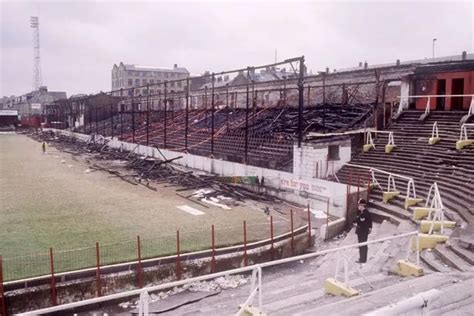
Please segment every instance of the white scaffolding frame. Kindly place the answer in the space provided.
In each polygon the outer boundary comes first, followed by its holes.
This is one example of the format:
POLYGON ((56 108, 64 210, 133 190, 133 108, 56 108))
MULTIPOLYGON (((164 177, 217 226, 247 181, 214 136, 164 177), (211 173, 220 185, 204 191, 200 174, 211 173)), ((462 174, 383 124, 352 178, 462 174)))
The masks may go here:
POLYGON ((371 183, 375 186, 377 186, 382 192, 383 190, 383 189, 378 180, 376 179, 374 170, 371 168, 369 171, 371 175, 371 183))
POLYGON ((438 126, 438 122, 436 120, 433 125, 432 132, 432 133, 431 137, 434 138, 439 138, 438 126))
POLYGON ((409 241, 407 249, 406 258, 405 256, 406 261, 410 262, 410 257, 412 253, 413 238, 415 238, 416 242, 416 248, 415 252, 416 258, 415 256, 416 265, 420 266, 420 248, 419 237, 418 235, 416 236, 412 236, 409 241))
POLYGON ((393 174, 390 173, 388 177, 387 190, 387 192, 394 192, 396 191, 396 187, 395 180, 393 174), (393 189, 393 191, 390 190, 393 189))
POLYGON ((365 145, 371 145, 374 149, 376 148, 372 137, 372 132, 373 132, 372 130, 368 130, 366 134, 366 140, 365 145))
POLYGON ((433 233, 435 221, 441 221, 441 228, 440 230, 443 235, 444 231, 444 223, 445 219, 444 212, 444 206, 442 200, 437 183, 435 181, 430 188, 426 200, 425 207, 429 207, 429 211, 427 219, 431 221, 431 225, 429 230, 429 234, 433 233), (432 213, 434 209, 434 214, 432 213))
POLYGON ((468 140, 467 131, 467 127, 474 127, 474 123, 463 123, 460 129, 460 134, 459 141, 468 140))
POLYGON ((410 198, 410 193, 412 193, 412 198, 416 199, 416 193, 414 181, 413 179, 409 179, 409 180, 407 185, 406 198, 410 198))

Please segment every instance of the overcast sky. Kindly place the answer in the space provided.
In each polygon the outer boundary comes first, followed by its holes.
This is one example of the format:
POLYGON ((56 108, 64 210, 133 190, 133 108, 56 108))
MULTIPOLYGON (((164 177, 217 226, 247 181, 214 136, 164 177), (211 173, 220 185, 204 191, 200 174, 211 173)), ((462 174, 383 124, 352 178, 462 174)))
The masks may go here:
POLYGON ((473 24, 474 6, 472 1, 456 2, 413 1, 409 2, 354 1, 348 2, 274 2, 266 1, 232 2, 228 1, 210 2, 206 1, 176 2, 100 1, 96 2, 76 1, 0 1, 1 18, 0 95, 19 95, 32 90, 33 56, 32 30, 29 24, 29 16, 40 15, 41 60, 43 84, 53 91, 66 91, 68 95, 80 93, 92 93, 111 90, 110 74, 113 64, 119 62, 166 67, 171 67, 176 63, 187 68, 193 74, 200 74, 207 70, 218 71, 268 63, 274 61, 274 52, 277 48, 279 60, 304 55, 309 69, 315 72, 328 66, 332 69, 352 67, 365 60, 370 64, 419 59, 432 56, 432 38, 436 38, 436 56, 461 54, 463 50, 473 52, 474 39, 473 24))

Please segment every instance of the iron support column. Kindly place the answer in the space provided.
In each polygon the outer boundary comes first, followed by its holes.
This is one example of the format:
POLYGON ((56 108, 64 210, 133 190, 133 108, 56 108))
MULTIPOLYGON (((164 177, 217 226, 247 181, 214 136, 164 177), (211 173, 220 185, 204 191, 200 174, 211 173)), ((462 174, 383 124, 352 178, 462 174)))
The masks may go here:
POLYGON ((146 106, 146 112, 147 110, 146 119, 146 125, 147 123, 146 130, 146 141, 147 147, 149 144, 149 123, 150 125, 149 118, 149 84, 147 84, 147 89, 146 106))
POLYGON ((135 91, 133 87, 132 90, 131 106, 132 116, 132 143, 135 143, 135 105, 134 101, 135 91))
POLYGON ((188 149, 188 127, 189 111, 189 107, 190 87, 190 81, 188 77, 186 80, 186 93, 185 112, 185 150, 187 153, 188 149))
POLYGON ((226 87, 226 128, 228 131, 229 127, 229 85, 227 82, 226 87))
POLYGON ((164 84, 164 141, 163 139, 164 148, 166 148, 167 144, 167 100, 167 81, 165 81, 164 84))
POLYGON ((303 138, 303 119, 304 97, 304 73, 305 69, 304 60, 304 56, 302 56, 300 60, 299 67, 298 89, 299 93, 298 112, 298 146, 300 149, 303 138))
POLYGON ((249 124, 248 120, 249 116, 249 100, 250 86, 249 88, 250 80, 250 67, 247 67, 247 75, 246 94, 246 108, 245 119, 246 117, 245 124, 245 140, 244 159, 244 163, 247 164, 248 162, 248 132, 249 124))
POLYGON ((215 94, 214 96, 215 90, 215 75, 213 72, 211 79, 212 83, 211 81, 211 156, 215 155, 214 154, 214 120, 215 100, 215 94))
POLYGON ((112 140, 114 136, 114 118, 113 114, 114 116, 113 109, 113 100, 110 104, 110 108, 111 124, 111 136, 112 140))

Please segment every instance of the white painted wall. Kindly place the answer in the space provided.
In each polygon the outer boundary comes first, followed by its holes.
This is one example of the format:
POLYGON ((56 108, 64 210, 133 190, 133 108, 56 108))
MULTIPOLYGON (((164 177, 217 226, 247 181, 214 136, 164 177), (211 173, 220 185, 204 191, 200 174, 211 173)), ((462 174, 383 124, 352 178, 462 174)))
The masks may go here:
POLYGON ((294 144, 293 157, 293 173, 300 179, 308 179, 323 178, 336 173, 345 164, 350 161, 351 155, 351 140, 344 140, 346 141, 330 142, 312 144, 310 143, 302 144, 301 148, 294 144), (339 153, 339 160, 327 161, 328 153, 328 145, 337 145, 340 144, 339 153))
POLYGON ((404 77, 406 78, 402 78, 400 88, 400 103, 402 107, 403 110, 408 109, 409 105, 409 99, 408 99, 410 87, 410 81, 408 77, 404 77))

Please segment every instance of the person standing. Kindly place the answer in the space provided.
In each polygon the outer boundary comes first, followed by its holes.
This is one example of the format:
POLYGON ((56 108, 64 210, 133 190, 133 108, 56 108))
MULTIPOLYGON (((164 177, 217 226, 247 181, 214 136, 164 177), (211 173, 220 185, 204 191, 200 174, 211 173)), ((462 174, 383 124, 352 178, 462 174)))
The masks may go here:
POLYGON ((42 149, 44 155, 46 151, 46 142, 43 142, 42 145, 42 149))
MULTIPOLYGON (((372 220, 371 215, 367 208, 367 202, 363 199, 358 200, 358 215, 356 221, 356 234, 358 238, 358 243, 366 242, 368 240, 368 236, 371 232, 372 228, 372 220)), ((368 245, 363 246, 359 247, 359 258, 358 263, 364 263, 367 261, 368 245)))

